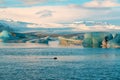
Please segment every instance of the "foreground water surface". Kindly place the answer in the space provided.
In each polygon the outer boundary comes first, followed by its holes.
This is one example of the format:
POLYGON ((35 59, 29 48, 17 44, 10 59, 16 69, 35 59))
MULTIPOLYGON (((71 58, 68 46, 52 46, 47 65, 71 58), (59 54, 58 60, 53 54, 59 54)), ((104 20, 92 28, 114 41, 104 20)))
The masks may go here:
POLYGON ((91 49, 73 48, 0 48, 0 80, 120 80, 120 49, 91 49), (55 60, 53 59, 53 57, 57 57, 59 59, 55 60))

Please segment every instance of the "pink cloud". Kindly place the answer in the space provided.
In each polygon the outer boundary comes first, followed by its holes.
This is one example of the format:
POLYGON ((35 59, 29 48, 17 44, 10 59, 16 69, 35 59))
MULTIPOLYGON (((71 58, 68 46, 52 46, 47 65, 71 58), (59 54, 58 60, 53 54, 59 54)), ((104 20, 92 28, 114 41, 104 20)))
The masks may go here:
POLYGON ((120 6, 120 4, 116 2, 118 1, 116 0, 93 0, 91 1, 86 3, 82 6, 89 7, 100 7, 98 8, 105 7, 116 7, 120 6))

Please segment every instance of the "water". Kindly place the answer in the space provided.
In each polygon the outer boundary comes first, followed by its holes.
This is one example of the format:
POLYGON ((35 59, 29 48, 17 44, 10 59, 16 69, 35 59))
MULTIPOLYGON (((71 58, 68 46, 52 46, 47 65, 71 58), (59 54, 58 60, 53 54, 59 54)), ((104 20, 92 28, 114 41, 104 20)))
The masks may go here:
POLYGON ((0 48, 0 80, 120 80, 120 49, 90 49, 72 48, 0 48), (59 58, 56 60, 52 59, 55 57, 59 58))

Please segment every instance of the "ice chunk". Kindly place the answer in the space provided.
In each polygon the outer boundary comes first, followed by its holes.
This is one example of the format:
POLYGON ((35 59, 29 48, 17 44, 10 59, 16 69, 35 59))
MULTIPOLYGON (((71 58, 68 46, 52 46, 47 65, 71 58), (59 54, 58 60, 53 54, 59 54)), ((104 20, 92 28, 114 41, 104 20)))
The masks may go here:
POLYGON ((105 38, 109 40, 109 39, 113 38, 110 36, 109 38, 110 33, 106 32, 92 32, 88 33, 85 33, 83 43, 82 42, 83 46, 83 47, 94 48, 102 48, 102 41, 106 39, 105 38))
POLYGON ((114 38, 115 39, 113 39, 109 41, 108 42, 108 47, 111 48, 120 48, 120 33, 117 33, 114 38))
POLYGON ((5 30, 3 30, 0 34, 0 38, 9 38, 10 36, 9 32, 5 30))

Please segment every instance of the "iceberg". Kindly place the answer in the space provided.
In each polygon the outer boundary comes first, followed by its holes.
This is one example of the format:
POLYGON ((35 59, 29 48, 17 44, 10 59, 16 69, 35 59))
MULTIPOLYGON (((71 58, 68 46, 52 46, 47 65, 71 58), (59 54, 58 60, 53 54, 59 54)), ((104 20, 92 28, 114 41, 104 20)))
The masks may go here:
POLYGON ((9 32, 5 30, 3 30, 0 34, 0 41, 3 42, 7 41, 7 40, 11 37, 9 32))
POLYGON ((112 37, 110 33, 106 32, 88 32, 90 33, 85 33, 82 45, 84 46, 82 47, 91 48, 102 48, 102 44, 103 40, 107 41, 112 39, 112 37))
POLYGON ((108 42, 107 44, 108 48, 120 48, 120 33, 117 33, 113 39, 109 41, 108 42))
POLYGON ((10 36, 9 32, 5 30, 3 30, 0 34, 0 38, 9 38, 10 36))

